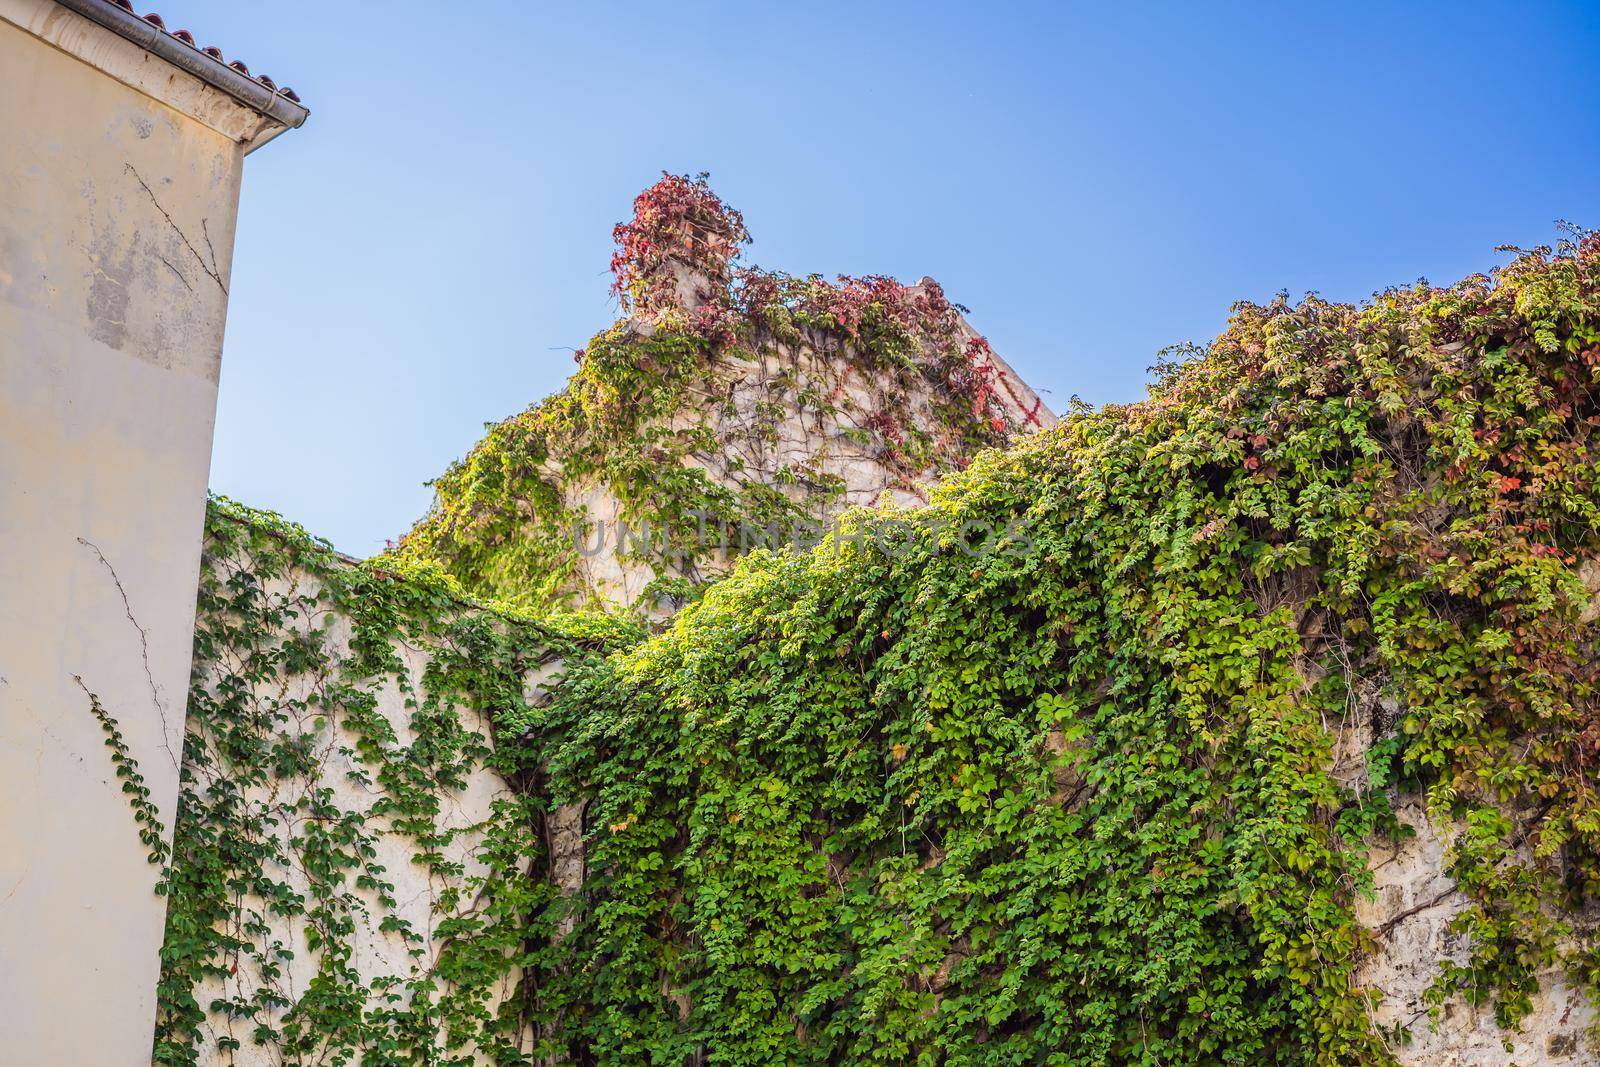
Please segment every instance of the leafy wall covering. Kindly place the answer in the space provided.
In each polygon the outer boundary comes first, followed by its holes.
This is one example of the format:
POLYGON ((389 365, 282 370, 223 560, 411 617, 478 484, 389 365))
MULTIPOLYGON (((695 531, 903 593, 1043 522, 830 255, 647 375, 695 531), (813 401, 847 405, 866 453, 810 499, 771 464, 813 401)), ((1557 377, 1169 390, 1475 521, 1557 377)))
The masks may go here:
MULTIPOLYGON (((619 615, 524 614, 515 608, 550 603, 539 549, 508 562, 519 526, 458 502, 523 492, 525 473, 481 450, 441 486, 441 506, 397 556, 354 566, 274 519, 214 504, 170 896, 157 1062, 194 1063, 218 1040, 270 1048, 280 1063, 538 1063, 1367 1064, 1403 1054, 1405 1034, 1375 1027, 1359 970, 1385 933, 1355 922, 1371 846, 1403 831, 1391 808, 1399 791, 1423 792, 1466 907, 1454 919, 1469 954, 1443 964, 1430 999, 1485 1003, 1513 1030, 1552 968, 1592 990, 1600 965, 1588 921, 1600 889, 1595 593, 1600 351, 1600 240, 1583 237, 1450 287, 1386 291, 1360 307, 1309 299, 1238 306, 1224 335, 1163 369, 1144 403, 1088 410, 943 477, 925 507, 852 508, 814 550, 749 553, 663 627, 619 615), (401 842, 435 888, 427 921, 396 928, 393 866, 375 862, 384 841, 401 842), (563 889, 551 873, 551 821, 563 812, 582 828, 582 888, 563 889), (416 952, 376 977, 350 946, 383 924, 416 952), (448 813, 484 771, 508 786, 470 823, 448 813), (289 997, 273 980, 287 951, 316 974, 289 997), (337 798, 330 766, 369 798, 358 812, 337 798), (1354 725, 1371 738, 1351 763, 1334 742, 1354 725)), ((645 394, 706 342, 696 331, 652 333, 625 363, 645 394)), ((862 323, 891 315, 868 300, 862 323)))

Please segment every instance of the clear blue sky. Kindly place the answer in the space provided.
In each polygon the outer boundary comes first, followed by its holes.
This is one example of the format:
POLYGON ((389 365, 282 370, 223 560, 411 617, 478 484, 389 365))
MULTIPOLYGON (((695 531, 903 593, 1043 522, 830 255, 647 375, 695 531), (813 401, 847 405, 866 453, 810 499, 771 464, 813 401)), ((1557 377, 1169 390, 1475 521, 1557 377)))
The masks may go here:
POLYGON ((295 87, 313 111, 309 123, 248 160, 240 218, 212 481, 217 491, 282 511, 349 551, 366 555, 406 529, 431 499, 423 484, 497 421, 557 388, 572 369, 571 352, 614 317, 606 272, 612 226, 660 171, 711 171, 714 188, 747 216, 754 262, 780 270, 936 276, 1006 357, 1059 408, 1074 392, 1095 403, 1137 399, 1158 348, 1215 335, 1234 300, 1313 290, 1347 300, 1423 276, 1441 283, 1497 263, 1495 245, 1550 242, 1556 218, 1600 226, 1600 4, 1392 4, 1330 12, 1307 5, 1153 5, 1115 14, 1103 3, 476 3, 158 0, 168 22, 295 87))

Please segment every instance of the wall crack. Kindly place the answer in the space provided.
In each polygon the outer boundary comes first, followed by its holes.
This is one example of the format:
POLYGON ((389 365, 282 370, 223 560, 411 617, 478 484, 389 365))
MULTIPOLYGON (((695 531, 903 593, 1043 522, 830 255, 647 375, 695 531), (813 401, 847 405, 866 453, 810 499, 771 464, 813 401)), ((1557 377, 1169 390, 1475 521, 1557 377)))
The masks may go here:
MULTIPOLYGON (((153 190, 131 163, 125 163, 125 170, 133 175, 143 189, 153 205, 180 239, 204 272, 216 283, 226 298, 228 294, 227 286, 215 264, 215 254, 212 248, 212 263, 208 264, 165 208, 161 204, 153 190)), ((207 232, 205 238, 209 249, 211 243, 207 232)), ((203 219, 202 224, 203 230, 205 226, 203 219)))

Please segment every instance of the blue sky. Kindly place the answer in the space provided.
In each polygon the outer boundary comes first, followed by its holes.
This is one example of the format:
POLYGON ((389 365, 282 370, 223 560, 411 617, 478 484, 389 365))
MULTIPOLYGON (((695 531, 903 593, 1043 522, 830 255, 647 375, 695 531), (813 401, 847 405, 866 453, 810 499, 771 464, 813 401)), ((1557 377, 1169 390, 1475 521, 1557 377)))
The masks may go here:
POLYGON ((475 3, 159 0, 166 20, 295 88, 313 111, 309 123, 248 159, 239 224, 211 485, 219 492, 283 512, 348 551, 366 555, 407 529, 431 499, 424 485, 497 421, 559 387, 572 368, 571 352, 615 317, 606 274, 612 226, 660 171, 711 171, 713 186, 747 217, 753 262, 779 270, 935 276, 1007 359, 1059 409, 1075 393, 1094 403, 1137 399, 1159 348, 1217 334, 1233 301, 1311 290, 1348 300, 1423 276, 1442 283, 1500 262, 1495 245, 1550 242, 1557 218, 1600 226, 1600 4, 1569 4, 1211 5, 887 3, 475 3))

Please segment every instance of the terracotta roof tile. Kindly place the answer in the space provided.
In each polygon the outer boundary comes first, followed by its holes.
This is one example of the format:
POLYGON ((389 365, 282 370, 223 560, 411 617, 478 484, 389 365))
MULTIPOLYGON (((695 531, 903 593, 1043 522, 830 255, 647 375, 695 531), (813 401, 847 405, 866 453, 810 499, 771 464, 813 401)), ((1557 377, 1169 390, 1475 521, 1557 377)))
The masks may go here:
MULTIPOLYGON (((267 75, 252 76, 245 63, 236 59, 228 63, 221 51, 213 46, 198 48, 192 34, 187 30, 167 31, 163 18, 157 13, 152 12, 142 15, 144 20, 184 44, 201 52, 212 59, 227 66, 245 77, 250 77, 273 92, 295 103, 300 103, 300 97, 288 86, 280 87, 267 75)), ((103 0, 108 4, 136 14, 131 0, 103 0)))

